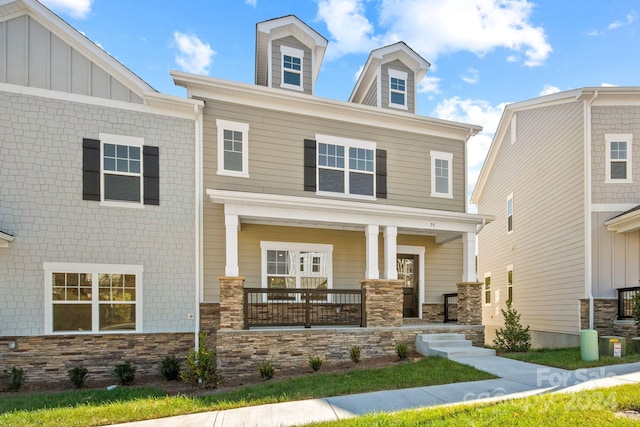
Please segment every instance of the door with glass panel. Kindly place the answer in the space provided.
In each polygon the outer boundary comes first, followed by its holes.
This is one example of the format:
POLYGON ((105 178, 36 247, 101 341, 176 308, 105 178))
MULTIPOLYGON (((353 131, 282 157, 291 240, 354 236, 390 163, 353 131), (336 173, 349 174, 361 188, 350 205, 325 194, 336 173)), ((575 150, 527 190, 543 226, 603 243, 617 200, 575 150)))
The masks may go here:
POLYGON ((399 254, 397 256, 397 265, 398 279, 403 281, 403 317, 418 317, 418 274, 419 268, 418 263, 419 255, 399 254))

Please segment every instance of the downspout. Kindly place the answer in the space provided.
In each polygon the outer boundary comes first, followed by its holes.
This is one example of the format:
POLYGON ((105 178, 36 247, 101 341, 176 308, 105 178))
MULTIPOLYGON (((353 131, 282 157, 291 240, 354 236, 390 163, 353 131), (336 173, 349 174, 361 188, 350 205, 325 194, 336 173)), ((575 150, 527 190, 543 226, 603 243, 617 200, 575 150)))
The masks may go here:
POLYGON ((202 217, 203 203, 203 192, 202 188, 203 184, 202 162, 203 150, 203 110, 204 106, 194 105, 195 122, 194 126, 195 138, 195 234, 195 313, 194 318, 195 322, 194 329, 194 347, 196 352, 199 347, 200 317, 200 303, 202 291, 202 273, 203 221, 202 217))
POLYGON ((592 128, 591 124, 592 120, 591 110, 591 106, 598 96, 597 89, 590 100, 588 101, 585 113, 585 201, 586 205, 585 212, 585 244, 586 248, 585 253, 585 288, 587 296, 589 300, 589 329, 594 330, 594 299, 592 291, 592 211, 592 189, 591 174, 592 161, 591 156, 592 134, 592 128))

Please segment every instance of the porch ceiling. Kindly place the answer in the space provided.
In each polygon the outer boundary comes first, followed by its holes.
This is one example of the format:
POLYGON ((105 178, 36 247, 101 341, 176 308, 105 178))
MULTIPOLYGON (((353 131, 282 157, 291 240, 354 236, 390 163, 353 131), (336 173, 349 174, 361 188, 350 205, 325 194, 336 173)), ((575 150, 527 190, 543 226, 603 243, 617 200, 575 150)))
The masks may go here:
POLYGON ((640 205, 635 207, 604 222, 604 224, 607 228, 608 231, 614 231, 618 233, 626 233, 635 231, 640 230, 640 205))

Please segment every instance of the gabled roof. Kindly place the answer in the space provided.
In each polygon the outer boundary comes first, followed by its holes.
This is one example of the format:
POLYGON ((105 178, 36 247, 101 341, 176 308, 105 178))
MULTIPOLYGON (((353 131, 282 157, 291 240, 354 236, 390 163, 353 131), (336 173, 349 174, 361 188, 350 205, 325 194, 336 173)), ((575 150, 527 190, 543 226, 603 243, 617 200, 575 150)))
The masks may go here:
POLYGON ((8 247, 8 244, 14 240, 16 238, 12 235, 7 233, 0 230, 0 247, 8 247))
POLYGON ((386 46, 373 50, 370 54, 353 91, 348 102, 360 103, 376 78, 378 70, 381 65, 395 60, 399 60, 412 70, 415 76, 415 82, 418 83, 424 76, 431 64, 423 58, 412 49, 405 43, 401 41, 394 44, 386 46))

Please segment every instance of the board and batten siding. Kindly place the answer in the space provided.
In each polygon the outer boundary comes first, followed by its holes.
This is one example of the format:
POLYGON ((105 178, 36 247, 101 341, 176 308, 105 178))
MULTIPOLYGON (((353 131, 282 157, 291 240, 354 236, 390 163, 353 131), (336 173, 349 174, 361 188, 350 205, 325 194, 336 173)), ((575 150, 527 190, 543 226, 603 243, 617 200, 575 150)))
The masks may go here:
POLYGON ((291 36, 283 38, 272 41, 272 67, 273 71, 272 78, 272 86, 278 88, 280 87, 282 80, 282 61, 281 46, 285 46, 301 50, 305 53, 302 62, 302 80, 303 92, 307 94, 313 94, 312 83, 312 54, 311 50, 295 38, 291 36))
POLYGON ((26 15, 0 22, 0 82, 110 99, 141 104, 143 102, 141 98, 116 79, 32 18, 26 15))
POLYGON ((384 108, 394 108, 389 106, 390 101, 389 90, 390 79, 389 78, 389 69, 405 72, 407 73, 406 90, 406 97, 407 111, 411 113, 415 113, 415 77, 413 72, 399 60, 397 60, 383 64, 381 67, 381 106, 384 108))
POLYGON ((507 267, 513 264, 513 283, 514 306, 522 316, 521 321, 535 332, 577 335, 579 328, 579 298, 583 298, 585 278, 584 158, 583 105, 580 101, 516 112, 517 139, 512 145, 510 128, 505 133, 502 143, 479 201, 479 213, 496 216, 496 220, 483 228, 479 235, 478 277, 482 281, 486 272, 491 272, 491 305, 484 305, 483 322, 489 329, 504 326, 500 309, 506 308, 507 290, 507 267), (513 193, 513 233, 507 234, 507 196, 513 193))

